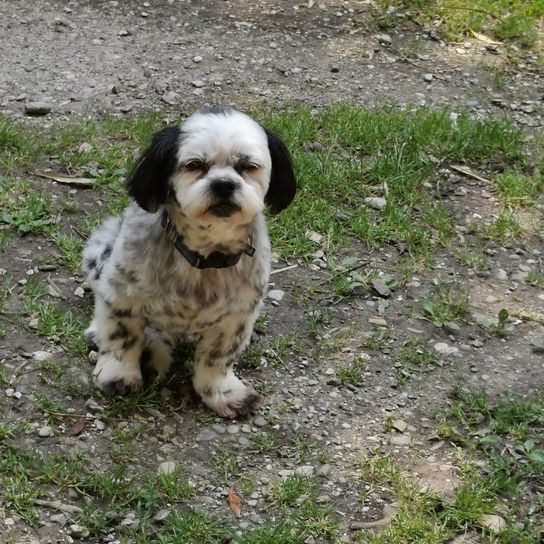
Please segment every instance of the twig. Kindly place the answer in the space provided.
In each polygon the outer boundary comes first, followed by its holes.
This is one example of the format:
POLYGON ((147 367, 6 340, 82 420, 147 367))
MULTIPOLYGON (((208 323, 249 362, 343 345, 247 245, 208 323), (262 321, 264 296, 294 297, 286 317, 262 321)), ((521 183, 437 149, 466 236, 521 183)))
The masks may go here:
POLYGON ((283 268, 274 270, 270 272, 270 275, 278 274, 295 268, 298 267, 298 264, 294 264, 283 268))
POLYGON ((325 284, 342 275, 351 273, 352 272, 361 268, 370 263, 370 261, 366 260, 368 261, 363 261, 363 262, 350 268, 343 270, 342 270, 315 284, 315 287, 317 287, 325 284))
POLYGON ((486 183, 491 183, 490 180, 483 177, 477 174, 467 167, 452 165, 450 165, 449 168, 465 175, 486 183))
POLYGON ((72 225, 71 227, 74 232, 80 236, 83 240, 87 240, 88 238, 88 236, 83 233, 77 229, 77 228, 72 225))

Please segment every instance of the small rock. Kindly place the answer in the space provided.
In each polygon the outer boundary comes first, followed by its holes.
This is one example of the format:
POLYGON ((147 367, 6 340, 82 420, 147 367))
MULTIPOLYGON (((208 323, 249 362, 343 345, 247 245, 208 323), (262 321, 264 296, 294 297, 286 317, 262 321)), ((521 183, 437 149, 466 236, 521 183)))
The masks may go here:
POLYGON ((313 476, 314 472, 314 467, 310 465, 303 465, 305 466, 298 467, 294 470, 294 474, 299 476, 308 477, 309 477, 313 476))
POLYGON ((133 110, 133 105, 131 104, 125 104, 120 107, 120 111, 123 113, 128 113, 133 110))
POLYGON ((128 31, 129 30, 123 29, 119 31, 118 35, 122 37, 125 37, 130 35, 130 32, 128 31))
POLYGON ((51 515, 49 519, 51 521, 60 525, 64 525, 66 523, 67 519, 66 515, 62 513, 58 513, 60 514, 55 514, 51 515))
POLYGON ((88 359, 90 363, 96 363, 98 359, 98 352, 94 350, 90 350, 88 354, 88 359))
POLYGON ((433 81, 434 77, 433 74, 429 73, 427 73, 423 75, 423 79, 428 82, 429 82, 433 81))
POLYGON ((239 426, 235 425, 230 425, 227 429, 227 433, 230 434, 235 434, 239 433, 240 429, 239 426))
POLYGON ((323 236, 320 234, 314 231, 308 231, 307 230, 306 235, 307 238, 315 243, 319 244, 323 241, 323 236))
POLYGON ((321 495, 316 498, 316 502, 319 504, 327 503, 331 500, 330 496, 325 494, 326 495, 321 495))
POLYGON ((71 525, 70 524, 69 531, 71 536, 79 537, 81 538, 85 538, 89 536, 90 534, 89 530, 82 526, 75 524, 71 525))
POLYGON ((96 419, 94 422, 96 429, 101 431, 105 430, 106 426, 106 425, 102 420, 96 419))
POLYGON ((48 437, 53 435, 53 431, 51 427, 52 426, 46 425, 39 430, 38 435, 41 437, 48 437))
POLYGON ((328 477, 331 472, 332 468, 333 467, 329 464, 323 464, 317 469, 316 474, 317 476, 324 477, 328 477))
POLYGON ((32 355, 33 359, 39 362, 43 362, 51 360, 53 358, 54 354, 49 352, 43 351, 37 351, 32 353, 32 355))
POLYGON ((226 428, 225 425, 219 424, 214 424, 213 426, 212 424, 212 428, 216 433, 220 434, 224 434, 226 432, 226 428))
POLYGON ((372 280, 371 285, 375 292, 380 296, 385 298, 390 296, 391 292, 390 288, 387 285, 382 279, 378 278, 372 280))
POLYGON ((192 60, 193 60, 194 63, 201 63, 203 59, 203 57, 199 55, 195 55, 197 56, 194 56, 192 60))
POLYGON ((165 93, 161 96, 161 100, 166 103, 170 105, 175 105, 179 100, 178 94, 173 91, 170 91, 165 93))
POLYGON ((273 289, 275 290, 271 290, 267 293, 267 297, 272 300, 279 302, 284 298, 285 292, 281 290, 277 289, 273 289))
POLYGON ((474 109, 478 108, 480 105, 479 101, 474 99, 470 99, 465 102, 466 107, 474 109))
POLYGON ((15 520, 13 518, 9 517, 6 517, 4 521, 5 525, 9 526, 13 526, 15 524, 15 520))
POLYGON ((258 427, 263 427, 267 425, 267 421, 261 416, 257 416, 253 421, 253 424, 258 427))
POLYGON ((368 321, 371 325, 372 324, 380 326, 387 326, 387 323, 385 319, 381 318, 369 318, 368 321))
POLYGON ((392 427, 401 433, 403 433, 407 429, 408 425, 405 421, 401 420, 394 420, 392 423, 392 427))
POLYGON ((387 203, 387 202, 385 198, 377 197, 367 197, 363 200, 368 206, 378 210, 380 210, 384 209, 387 203))
POLYGON ((443 355, 451 355, 459 353, 459 348, 452 346, 447 345, 449 344, 443 343, 436 343, 433 347, 437 352, 443 355))
POLYGON ((157 512, 153 518, 153 521, 157 523, 163 522, 169 515, 169 511, 165 509, 162 509, 157 512))
POLYGON ((166 475, 174 473, 176 469, 176 463, 171 461, 165 461, 167 462, 163 462, 159 465, 158 472, 160 476, 160 474, 164 474, 166 475))
POLYGON ((15 390, 13 388, 9 388, 5 390, 5 392, 6 396, 10 398, 14 396, 15 390))
POLYGON ((411 443, 411 436, 407 434, 404 434, 400 435, 396 435, 391 437, 390 440, 390 445, 397 446, 409 446, 411 443))
POLYGON ((489 530, 494 533, 498 533, 504 529, 506 525, 506 522, 501 516, 489 514, 490 515, 484 515, 480 518, 480 522, 483 526, 489 530))
POLYGON ((205 86, 205 82, 201 80, 196 80, 192 82, 192 85, 196 88, 202 88, 205 86))
POLYGON ((89 153, 91 150, 92 152, 93 147, 92 145, 86 142, 83 142, 78 148, 78 152, 81 153, 89 153))
POLYGON ((84 289, 80 286, 78 286, 74 291, 74 295, 80 298, 83 298, 85 294, 85 293, 84 289))
POLYGON ((204 429, 197 435, 196 440, 200 442, 205 442, 210 441, 216 438, 217 434, 211 430, 207 429, 204 429))
POLYGON ((48 104, 44 102, 27 102, 25 105, 25 112, 29 115, 34 115, 38 116, 47 115, 51 111, 52 107, 48 104))
POLYGON ((377 35, 376 34, 376 39, 381 43, 385 45, 391 45, 392 43, 392 38, 388 34, 382 33, 377 35))

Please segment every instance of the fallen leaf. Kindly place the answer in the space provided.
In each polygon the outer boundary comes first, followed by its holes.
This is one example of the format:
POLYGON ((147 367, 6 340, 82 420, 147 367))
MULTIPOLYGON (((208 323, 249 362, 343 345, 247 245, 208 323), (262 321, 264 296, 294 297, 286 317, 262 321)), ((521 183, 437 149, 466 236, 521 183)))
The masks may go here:
POLYGON ((85 428, 86 422, 84 418, 79 418, 74 424, 72 428, 72 434, 75 436, 79 435, 83 430, 85 428))
POLYGON ((71 185, 76 185, 82 187, 89 187, 94 184, 95 180, 91 178, 75 177, 66 176, 61 174, 48 173, 44 172, 34 172, 34 175, 59 182, 59 183, 71 185))
POLYGON ((504 42, 497 41, 483 34, 470 30, 473 36, 478 40, 487 44, 498 45, 502 45, 503 43, 504 42))
POLYGON ((229 506, 232 511, 237 518, 239 518, 241 514, 241 501, 238 495, 235 493, 234 488, 230 488, 228 493, 227 500, 229 506))

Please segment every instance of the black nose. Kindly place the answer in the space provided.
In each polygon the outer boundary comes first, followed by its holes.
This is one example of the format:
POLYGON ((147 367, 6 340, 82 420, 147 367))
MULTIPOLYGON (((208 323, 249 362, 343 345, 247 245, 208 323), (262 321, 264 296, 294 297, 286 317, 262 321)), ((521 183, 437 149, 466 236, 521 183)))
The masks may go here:
POLYGON ((229 179, 219 179, 213 181, 210 187, 212 192, 215 196, 219 198, 226 199, 230 198, 234 192, 237 186, 235 182, 229 179))

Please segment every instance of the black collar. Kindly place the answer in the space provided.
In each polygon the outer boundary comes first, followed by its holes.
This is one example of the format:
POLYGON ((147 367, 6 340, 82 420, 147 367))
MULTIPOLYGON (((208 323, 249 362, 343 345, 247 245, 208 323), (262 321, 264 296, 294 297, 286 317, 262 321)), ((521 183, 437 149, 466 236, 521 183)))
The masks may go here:
POLYGON ((217 251, 212 252, 206 257, 197 252, 192 250, 184 243, 184 239, 177 231, 166 210, 163 210, 161 221, 161 225, 166 231, 168 237, 175 247, 193 267, 200 269, 213 268, 224 268, 233 266, 237 264, 242 254, 244 253, 250 256, 254 256, 255 250, 249 243, 244 250, 236 254, 228 254, 217 251))

